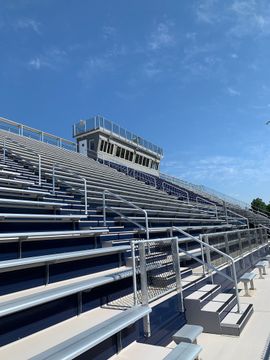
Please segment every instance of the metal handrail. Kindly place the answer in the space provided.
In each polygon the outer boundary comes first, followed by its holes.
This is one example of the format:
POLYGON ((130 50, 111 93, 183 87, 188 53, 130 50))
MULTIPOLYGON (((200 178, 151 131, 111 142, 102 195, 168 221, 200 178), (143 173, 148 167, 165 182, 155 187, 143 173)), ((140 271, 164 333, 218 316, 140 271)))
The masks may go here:
POLYGON ((229 209, 227 209, 227 212, 229 212, 239 217, 240 218, 244 219, 246 222, 248 229, 249 227, 249 222, 248 218, 233 211, 229 209))
POLYGON ((144 230, 145 230, 147 239, 149 239, 149 231, 148 216, 147 211, 141 208, 129 201, 125 199, 119 195, 112 192, 106 189, 103 192, 103 222, 104 226, 108 226, 106 224, 106 209, 108 209, 124 218, 128 221, 134 224, 144 230), (113 196, 117 199, 129 205, 135 209, 144 213, 145 219, 145 227, 121 213, 120 211, 115 209, 108 206, 106 206, 106 194, 113 196))
POLYGON ((85 208, 84 213, 85 211, 85 215, 88 215, 88 207, 87 188, 87 182, 86 178, 82 177, 82 176, 75 173, 61 165, 54 163, 52 169, 52 191, 54 195, 55 193, 55 188, 56 178, 60 178, 64 177, 60 175, 56 175, 56 170, 57 168, 65 171, 72 175, 77 177, 82 180, 84 184, 84 188, 85 208))
POLYGON ((180 188, 168 183, 169 182, 162 181, 162 188, 165 193, 166 191, 164 187, 164 183, 169 189, 170 187, 174 189, 176 189, 176 190, 178 193, 181 192, 185 193, 187 198, 187 203, 191 202, 190 201, 189 195, 188 191, 185 190, 180 188))
POLYGON ((215 209, 216 215, 217 220, 218 218, 218 212, 217 205, 215 203, 203 198, 199 196, 196 196, 196 201, 198 205, 198 202, 199 204, 198 199, 204 200, 203 201, 210 204, 214 206, 216 210, 215 209))
MULTIPOLYGON (((6 153, 7 149, 6 140, 8 140, 26 149, 38 157, 38 185, 41 186, 41 179, 42 163, 42 159, 41 155, 34 151, 35 150, 30 149, 24 145, 22 144, 20 144, 15 140, 8 137, 4 137, 3 144, 3 162, 5 165, 6 157, 6 153)), ((21 158, 23 157, 19 154, 15 154, 18 156, 21 158)), ((13 148, 11 151, 14 152, 13 148)))
MULTIPOLYGON (((200 244, 202 252, 202 262, 208 266, 213 267, 215 271, 216 271, 221 274, 221 275, 227 279, 229 278, 234 284, 237 303, 237 311, 239 314, 241 310, 240 305, 240 301, 238 292, 237 279, 235 264, 235 260, 232 257, 210 245, 186 232, 180 228, 176 227, 172 227, 171 229, 177 231, 186 236, 191 238, 193 240, 200 244), (228 259, 231 263, 233 276, 231 277, 223 273, 209 262, 209 258, 205 263, 203 252, 203 245, 207 250, 209 254, 209 250, 211 250, 219 254, 228 259)), ((193 255, 191 256, 188 252, 188 255, 192 257, 193 255)), ((181 239, 179 239, 179 242, 181 242, 181 239)))

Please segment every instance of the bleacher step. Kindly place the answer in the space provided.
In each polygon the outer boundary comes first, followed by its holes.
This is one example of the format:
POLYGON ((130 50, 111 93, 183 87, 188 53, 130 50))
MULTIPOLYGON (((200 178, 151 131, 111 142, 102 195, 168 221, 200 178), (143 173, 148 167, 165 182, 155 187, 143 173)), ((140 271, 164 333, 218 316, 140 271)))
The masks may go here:
POLYGON ((237 306, 234 307, 222 321, 221 324, 221 328, 222 334, 226 335, 239 336, 244 328, 249 319, 253 313, 254 312, 253 305, 251 304, 241 304, 241 311, 239 314, 237 311, 237 306))

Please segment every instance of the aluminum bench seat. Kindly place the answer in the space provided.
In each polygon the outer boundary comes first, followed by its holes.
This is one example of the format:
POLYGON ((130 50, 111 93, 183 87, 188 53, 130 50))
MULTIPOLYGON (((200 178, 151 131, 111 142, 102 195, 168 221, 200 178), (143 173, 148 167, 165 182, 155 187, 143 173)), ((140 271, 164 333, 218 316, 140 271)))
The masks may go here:
MULTIPOLYGON (((222 230, 226 229, 230 229, 234 227, 233 225, 228 224, 225 224, 221 225, 204 225, 184 226, 180 226, 178 227, 185 231, 196 231, 207 230, 222 229, 222 230)), ((152 233, 158 232, 169 231, 171 228, 171 226, 165 226, 163 227, 153 227, 149 228, 149 232, 152 233)), ((145 232, 145 230, 141 230, 139 229, 136 231, 141 232, 145 232)))
MULTIPOLYGON (((208 218, 215 218, 215 214, 209 214, 204 212, 202 213, 200 212, 196 209, 192 209, 192 211, 186 212, 184 209, 182 212, 180 208, 177 212, 172 210, 164 210, 144 209, 147 211, 148 215, 157 216, 173 215, 174 217, 179 216, 183 216, 187 217, 187 218, 191 216, 195 217, 208 218)), ((114 209, 120 211, 124 213, 139 213, 136 209, 129 207, 131 208, 121 207, 116 207, 112 206, 111 209, 114 209)), ((112 213, 114 212, 107 208, 107 212, 112 213)), ((98 207, 97 210, 102 210, 102 207, 98 207)))
POLYGON ((254 266, 259 269, 260 280, 261 279, 265 278, 262 276, 267 274, 266 272, 266 268, 268 264, 268 262, 266 261, 260 261, 254 266))
POLYGON ((50 192, 39 190, 31 190, 15 188, 5 187, 1 187, 0 185, 0 193, 4 193, 3 192, 6 194, 11 193, 15 193, 23 195, 30 195, 34 196, 49 195, 50 193, 50 192))
POLYGON ((3 169, 0 169, 0 175, 9 176, 20 176, 21 174, 17 172, 12 171, 3 169))
POLYGON ((251 272, 246 272, 248 273, 244 273, 240 278, 239 281, 244 283, 245 292, 245 296, 249 296, 248 285, 249 282, 251 285, 250 289, 253 290, 255 290, 254 283, 254 279, 256 275, 255 273, 251 272))
POLYGON ((57 360, 61 359, 70 360, 75 358, 111 337, 134 323, 150 313, 151 312, 151 308, 147 306, 137 306, 130 309, 126 310, 99 324, 53 347, 29 359, 30 360, 57 360))
POLYGON ((50 287, 50 285, 44 286, 40 291, 30 294, 22 296, 17 295, 16 298, 0 302, 0 317, 2 317, 27 309, 40 305, 78 293, 90 291, 91 289, 121 280, 132 276, 132 272, 131 268, 126 270, 118 271, 111 273, 107 275, 94 277, 86 280, 81 280, 73 282, 69 284, 61 284, 57 286, 50 287))
POLYGON ((18 186, 26 186, 35 185, 35 182, 26 180, 13 179, 9 179, 3 178, 0 177, 0 182, 4 182, 6 184, 10 184, 18 186))
POLYGON ((124 245, 122 246, 116 246, 108 248, 101 248, 86 250, 77 251, 47 255, 38 256, 21 258, 17 259, 5 260, 0 262, 0 272, 13 271, 21 269, 46 265, 78 260, 115 254, 119 254, 123 252, 129 251, 131 249, 129 245, 124 245))
POLYGON ((197 343, 197 338, 203 331, 203 327, 199 325, 194 325, 186 324, 176 332, 173 336, 173 340, 174 340, 176 344, 178 344, 182 342, 191 343, 197 343))
POLYGON ((86 219, 89 217, 86 215, 71 215, 73 214, 67 215, 43 214, 24 214, 18 213, 0 213, 0 222, 3 221, 7 222, 8 221, 17 221, 15 222, 21 221, 25 222, 28 221, 32 222, 37 221, 77 221, 84 219, 86 219))
POLYGON ((11 205, 18 207, 43 207, 48 208, 65 207, 69 205, 68 203, 60 202, 39 201, 25 200, 18 199, 0 198, 0 205, 2 204, 6 206, 13 206, 11 205))
POLYGON ((200 345, 181 342, 183 343, 178 344, 168 355, 163 358, 163 360, 193 360, 197 359, 199 354, 202 350, 202 348, 200 345))
POLYGON ((109 229, 104 227, 105 228, 100 227, 96 229, 85 230, 81 230, 59 231, 38 232, 6 233, 0 233, 0 243, 8 242, 27 241, 36 241, 52 239, 52 240, 57 239, 67 238, 80 237, 84 237, 95 236, 109 233, 109 229))
MULTIPOLYGON (((165 217, 148 217, 149 222, 165 222, 163 221, 172 222, 195 222, 212 223, 216 223, 221 224, 226 222, 215 218, 213 219, 205 218, 207 219, 195 218, 189 218, 165 217)), ((136 217, 132 216, 128 218, 138 222, 145 222, 145 217, 137 216, 136 217)), ((128 221, 124 218, 117 216, 113 218, 117 221, 121 221, 125 222, 128 221)))

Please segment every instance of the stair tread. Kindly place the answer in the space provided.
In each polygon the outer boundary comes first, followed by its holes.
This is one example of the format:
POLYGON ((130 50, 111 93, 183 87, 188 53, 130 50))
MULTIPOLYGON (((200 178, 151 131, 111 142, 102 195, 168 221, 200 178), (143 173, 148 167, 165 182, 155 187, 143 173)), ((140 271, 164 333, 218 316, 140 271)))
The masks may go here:
POLYGON ((212 284, 207 284, 202 287, 198 289, 198 291, 203 292, 209 292, 215 290, 215 289, 220 287, 220 285, 212 284))
POLYGON ((237 310, 237 305, 233 307, 233 308, 224 318, 221 322, 221 325, 224 326, 240 326, 241 322, 241 318, 245 318, 245 315, 249 312, 247 311, 251 308, 250 305, 252 304, 241 304, 241 313, 238 313, 237 310))
POLYGON ((214 285, 208 284, 210 285, 205 285, 201 288, 185 297, 185 299, 194 300, 201 300, 209 295, 215 290, 220 288, 220 285, 214 285))
POLYGON ((231 302, 229 301, 235 297, 235 295, 234 294, 230 294, 220 293, 212 300, 207 303, 202 309, 202 311, 217 312, 218 312, 224 308, 225 304, 231 302))

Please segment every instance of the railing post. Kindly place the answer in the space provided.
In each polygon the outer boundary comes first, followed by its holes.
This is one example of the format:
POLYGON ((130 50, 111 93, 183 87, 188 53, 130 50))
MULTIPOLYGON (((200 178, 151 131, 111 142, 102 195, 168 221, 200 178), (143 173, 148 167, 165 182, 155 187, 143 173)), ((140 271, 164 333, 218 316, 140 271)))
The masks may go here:
POLYGON ((6 159, 6 138, 4 138, 3 145, 3 162, 5 165, 6 159))
POLYGON ((54 196, 55 194, 55 170, 56 164, 53 164, 53 171, 52 175, 53 179, 52 178, 53 191, 54 196))
POLYGON ((42 155, 38 154, 38 180, 39 178, 38 183, 40 187, 41 185, 41 156, 42 155))
POLYGON ((259 241, 258 237, 257 228, 254 228, 254 231, 256 243, 257 247, 259 247, 259 241))
POLYGON ((249 250, 251 258, 251 265, 253 265, 254 261, 253 249, 252 247, 251 234, 251 230, 249 229, 248 228, 247 233, 249 246, 249 250))
POLYGON ((149 226, 148 219, 148 215, 146 210, 143 210, 143 211, 145 215, 145 221, 146 237, 148 241, 149 239, 149 226))
MULTIPOLYGON (((206 247, 206 254, 207 262, 210 266, 211 264, 211 256, 209 247, 207 245, 206 247)), ((211 279, 213 285, 214 281, 213 279, 212 268, 210 267, 208 267, 208 274, 210 274, 211 279)), ((204 240, 204 242, 208 245, 209 245, 209 240, 207 235, 204 235, 205 242, 204 240)))
POLYGON ((243 251, 242 240, 241 233, 239 230, 237 233, 238 243, 239 241, 239 245, 240 255, 242 259, 243 257, 243 251))
POLYGON ((229 256, 230 255, 229 242, 228 238, 228 234, 226 232, 224 235, 225 246, 226 252, 229 256))
POLYGON ((182 287, 181 275, 180 264, 179 250, 178 243, 178 238, 176 237, 172 239, 171 249, 172 247, 172 257, 174 268, 176 280, 176 289, 178 296, 178 307, 180 312, 184 312, 184 305, 182 287))
POLYGON ((231 259, 232 265, 232 270, 235 286, 235 291, 237 302, 237 312, 239 313, 241 312, 240 301, 238 290, 237 275, 235 267, 235 264, 234 259, 231 259))
POLYGON ((104 190, 103 195, 103 225, 106 226, 106 190, 104 190))
POLYGON ((228 217, 227 206, 225 201, 223 201, 224 212, 226 221, 227 225, 228 223, 228 217))
MULTIPOLYGON (((206 271, 205 259, 204 252, 203 244, 202 243, 200 244, 201 250, 201 255, 203 263, 203 275, 205 275, 206 271)), ((203 236, 201 233, 199 236, 200 241, 203 242, 203 236)))
MULTIPOLYGON (((146 305, 147 306, 149 302, 148 296, 147 275, 146 259, 145 248, 145 244, 140 242, 139 246, 140 266, 140 271, 141 287, 142 301, 142 305, 146 305)), ((144 333, 145 337, 149 337, 151 336, 150 317, 148 313, 143 319, 144 333)))
POLYGON ((131 247, 132 263, 132 268, 133 284, 133 288, 134 306, 138 305, 137 304, 137 300, 138 302, 137 295, 137 287, 136 264, 136 259, 135 246, 134 241, 131 240, 130 243, 131 247))
POLYGON ((87 181, 84 177, 83 179, 84 185, 84 189, 85 205, 85 215, 88 215, 88 205, 87 190, 87 181))

